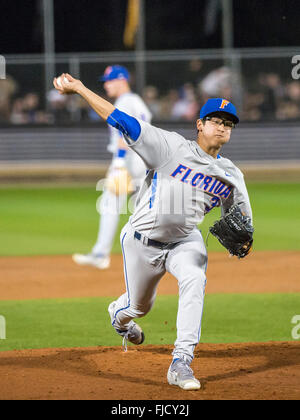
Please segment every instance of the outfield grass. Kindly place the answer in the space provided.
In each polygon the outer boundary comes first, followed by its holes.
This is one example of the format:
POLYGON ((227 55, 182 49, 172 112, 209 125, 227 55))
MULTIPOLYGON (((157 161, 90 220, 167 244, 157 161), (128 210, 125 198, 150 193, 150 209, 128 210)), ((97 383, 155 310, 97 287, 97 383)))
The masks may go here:
MULTIPOLYGON (((0 245, 0 255, 5 256, 69 254, 76 252, 88 252, 96 240, 99 218, 96 208, 96 202, 100 194, 94 187, 81 186, 65 188, 58 187, 38 188, 27 188, 13 187, 1 188, 0 225, 1 238, 0 245)), ((282 183, 278 184, 266 183, 249 183, 248 187, 253 209, 255 230, 255 250, 300 250, 300 183, 282 183)), ((202 232, 205 239, 209 227, 221 212, 217 209, 207 216, 201 227, 202 232)), ((210 237, 208 251, 224 251, 215 238, 210 237)), ((118 235, 112 251, 117 254, 121 252, 118 235)), ((120 220, 119 232, 128 219, 128 215, 123 215, 120 220)))
MULTIPOLYGON (((6 319, 6 340, 0 340, 0 351, 34 348, 52 348, 121 345, 122 340, 112 329, 107 311, 107 306, 114 298, 85 298, 83 299, 59 299, 28 301, 0 301, 0 312, 6 319)), ((296 294, 212 294, 206 296, 202 326, 202 335, 201 342, 218 343, 280 341, 292 340, 291 331, 294 326, 291 322, 292 317, 299 312, 299 305, 300 293, 296 294)), ((139 321, 146 334, 146 344, 152 344, 161 345, 174 343, 176 336, 177 296, 158 296, 154 307, 150 313, 139 321)))

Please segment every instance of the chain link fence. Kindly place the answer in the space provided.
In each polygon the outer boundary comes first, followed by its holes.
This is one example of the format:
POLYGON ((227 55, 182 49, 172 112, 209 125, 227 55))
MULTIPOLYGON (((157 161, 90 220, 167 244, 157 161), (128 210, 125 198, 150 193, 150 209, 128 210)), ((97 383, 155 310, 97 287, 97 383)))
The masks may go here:
POLYGON ((196 120, 201 105, 210 97, 225 97, 233 101, 237 107, 242 121, 248 122, 273 121, 300 121, 300 58, 295 48, 270 48, 266 49, 237 49, 230 51, 216 50, 155 51, 140 53, 101 53, 79 54, 57 54, 52 61, 41 55, 6 56, 6 78, 0 81, 0 125, 23 125, 34 124, 51 125, 77 123, 98 123, 100 118, 77 96, 62 98, 52 87, 52 78, 48 75, 54 72, 53 76, 67 72, 80 79, 90 88, 105 96, 99 77, 107 66, 119 63, 128 67, 131 74, 131 84, 133 89, 142 95, 152 112, 155 121, 177 121, 187 122, 196 120))

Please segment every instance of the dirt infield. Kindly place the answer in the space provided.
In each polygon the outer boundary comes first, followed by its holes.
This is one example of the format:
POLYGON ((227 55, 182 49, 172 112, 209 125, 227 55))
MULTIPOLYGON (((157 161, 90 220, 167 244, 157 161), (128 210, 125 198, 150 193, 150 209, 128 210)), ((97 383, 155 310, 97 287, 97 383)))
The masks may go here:
MULTIPOLYGON (((122 352, 121 347, 103 347, 95 348, 30 350, 7 352, 0 352, 0 400, 15 399, 53 400, 61 399, 138 400, 191 400, 216 399, 300 399, 300 341, 288 342, 279 342, 236 344, 198 344, 192 367, 202 384, 201 390, 188 392, 167 385, 166 374, 170 361, 171 346, 152 346, 130 347, 127 353, 122 352)), ((124 286, 121 256, 114 256, 111 269, 101 271, 91 268, 76 267, 69 256, 49 257, 0 258, 1 275, 0 280, 1 300, 9 300, 106 296, 117 296, 123 292, 124 286)), ((225 254, 209 254, 207 293, 251 293, 274 292, 300 292, 299 274, 300 270, 300 252, 256 252, 243 261, 228 258, 225 254)), ((167 274, 160 283, 158 294, 177 294, 176 280, 167 274)))
MULTIPOLYGON (((14 300, 52 298, 62 298, 108 296, 119 296, 125 289, 122 257, 116 254, 112 259, 111 269, 102 271, 91 267, 80 267, 74 264, 70 256, 20 257, 0 257, 0 265, 1 275, 0 280, 1 300, 14 300)), ((256 252, 242 261, 235 258, 229 258, 225 253, 211 253, 209 256, 206 293, 253 293, 276 292, 300 292, 299 274, 300 270, 300 252, 292 251, 288 252, 256 252)), ((177 282, 171 275, 166 274, 159 284, 158 294, 177 294, 177 282)))

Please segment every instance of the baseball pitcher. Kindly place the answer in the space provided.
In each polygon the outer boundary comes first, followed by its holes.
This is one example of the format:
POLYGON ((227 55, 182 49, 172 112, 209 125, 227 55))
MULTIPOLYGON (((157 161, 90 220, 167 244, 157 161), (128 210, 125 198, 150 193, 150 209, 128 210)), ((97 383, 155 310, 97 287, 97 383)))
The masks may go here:
POLYGON ((123 229, 121 235, 126 292, 115 301, 110 304, 108 309, 112 325, 117 333, 123 337, 123 344, 126 348, 127 340, 135 344, 141 344, 144 340, 144 332, 133 320, 146 315, 150 310, 155 300, 158 283, 166 271, 177 277, 179 289, 179 301, 177 319, 177 337, 174 348, 172 362, 168 370, 167 377, 169 384, 178 386, 186 390, 195 390, 200 388, 200 381, 196 379, 190 366, 194 356, 194 350, 200 339, 201 327, 206 281, 207 253, 203 239, 197 226, 203 219, 205 215, 216 207, 221 206, 223 215, 210 230, 227 249, 231 254, 243 258, 250 252, 253 240, 252 213, 248 195, 242 172, 229 160, 220 156, 221 147, 229 141, 232 130, 239 121, 234 105, 222 98, 209 99, 200 112, 200 117, 196 122, 198 132, 197 141, 187 140, 177 133, 165 131, 121 111, 85 87, 82 82, 73 78, 69 75, 65 75, 69 83, 63 82, 61 89, 54 80, 55 87, 62 93, 79 93, 105 121, 122 132, 130 149, 142 158, 148 170, 138 197, 135 210, 128 223, 123 229))
MULTIPOLYGON (((110 131, 110 141, 107 149, 114 155, 106 177, 106 182, 100 205, 100 220, 97 240, 90 254, 73 254, 73 261, 80 265, 89 265, 94 266, 100 269, 107 269, 110 265, 110 255, 114 240, 115 235, 118 227, 120 214, 126 203, 128 194, 137 192, 144 177, 146 172, 146 168, 143 160, 126 145, 121 131, 109 125, 110 131)), ((130 76, 128 71, 124 66, 115 65, 107 67, 100 81, 104 83, 104 88, 108 97, 116 100, 114 106, 118 109, 132 116, 147 122, 151 122, 151 114, 141 97, 131 91, 129 83, 130 76)))

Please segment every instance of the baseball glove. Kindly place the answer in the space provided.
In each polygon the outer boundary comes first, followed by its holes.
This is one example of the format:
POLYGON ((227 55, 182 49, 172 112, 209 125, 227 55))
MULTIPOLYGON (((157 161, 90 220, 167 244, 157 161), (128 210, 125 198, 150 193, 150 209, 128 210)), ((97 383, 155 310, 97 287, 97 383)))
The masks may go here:
POLYGON ((248 255, 251 250, 253 242, 253 237, 254 229, 251 223, 251 219, 243 214, 239 206, 234 204, 221 219, 215 222, 213 226, 209 228, 209 230, 229 252, 230 254, 239 258, 243 258, 248 255))
POLYGON ((107 189, 111 192, 117 196, 125 194, 128 194, 134 191, 134 187, 130 176, 129 173, 126 168, 112 168, 114 169, 110 170, 105 184, 107 189))

